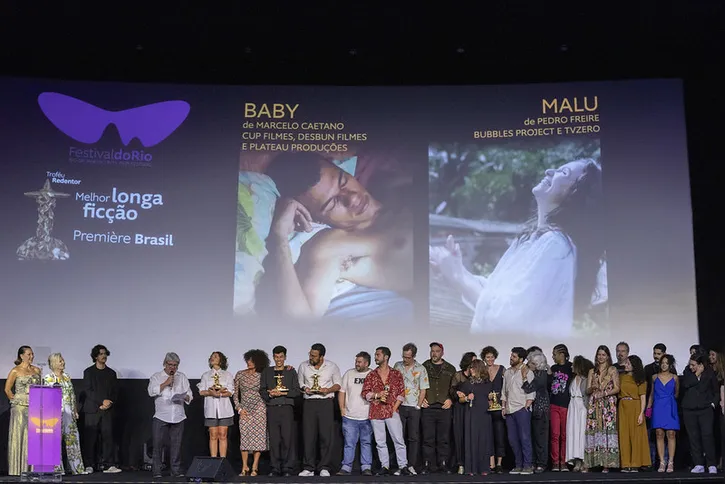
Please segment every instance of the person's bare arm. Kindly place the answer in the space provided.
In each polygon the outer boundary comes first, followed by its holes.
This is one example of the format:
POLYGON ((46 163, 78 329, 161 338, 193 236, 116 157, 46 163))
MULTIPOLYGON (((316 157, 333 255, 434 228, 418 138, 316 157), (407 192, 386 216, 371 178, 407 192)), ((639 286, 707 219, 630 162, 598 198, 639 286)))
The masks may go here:
POLYGON ((342 391, 338 392, 338 404, 340 409, 341 415, 341 416, 345 417, 346 399, 346 393, 342 391))
POLYGON ((266 241, 268 254, 264 260, 264 267, 265 271, 258 288, 258 300, 257 309, 262 313, 272 313, 290 316, 307 316, 311 314, 311 309, 298 278, 289 244, 289 235, 298 228, 309 231, 311 227, 311 217, 306 209, 300 204, 294 200, 278 200, 271 231, 266 241))
POLYGON ((4 391, 8 399, 11 401, 14 399, 14 394, 12 393, 12 389, 16 379, 17 374, 15 369, 12 369, 8 375, 4 388, 4 391))
POLYGON ((336 281, 343 277, 344 268, 343 261, 350 256, 343 255, 350 252, 344 247, 348 238, 342 231, 330 229, 319 233, 304 245, 296 266, 296 272, 302 292, 309 308, 309 315, 321 316, 325 313, 331 302, 336 281))
POLYGON ((620 388, 619 374, 615 367, 610 367, 609 370, 611 379, 613 383, 613 387, 611 392, 605 392, 605 396, 610 396, 619 394, 620 388))

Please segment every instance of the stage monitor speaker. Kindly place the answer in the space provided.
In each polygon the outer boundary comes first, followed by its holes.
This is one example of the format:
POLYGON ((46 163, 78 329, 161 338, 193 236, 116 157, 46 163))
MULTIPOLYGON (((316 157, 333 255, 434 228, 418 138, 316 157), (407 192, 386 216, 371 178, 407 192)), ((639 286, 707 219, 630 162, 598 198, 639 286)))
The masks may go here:
POLYGON ((220 482, 233 480, 236 474, 230 463, 225 458, 219 457, 207 457, 195 456, 185 476, 190 480, 194 480, 198 479, 202 481, 220 482))

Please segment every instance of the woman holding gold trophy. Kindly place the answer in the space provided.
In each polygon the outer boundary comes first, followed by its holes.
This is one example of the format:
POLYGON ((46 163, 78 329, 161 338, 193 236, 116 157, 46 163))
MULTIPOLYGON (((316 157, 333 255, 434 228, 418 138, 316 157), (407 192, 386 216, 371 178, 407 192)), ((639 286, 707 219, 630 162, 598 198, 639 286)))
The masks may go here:
POLYGON ((507 433, 505 421, 502 414, 501 395, 503 388, 505 367, 496 363, 499 354, 496 348, 492 346, 486 346, 481 351, 481 358, 486 365, 490 380, 492 384, 492 393, 489 397, 491 404, 488 410, 491 414, 493 429, 494 447, 494 451, 491 457, 491 471, 498 474, 503 474, 502 461, 506 454, 507 437, 507 433))
POLYGON ((228 365, 227 357, 221 352, 215 351, 210 356, 208 362, 210 370, 203 374, 197 387, 204 398, 204 407, 205 425, 209 430, 209 448, 211 457, 227 457, 227 435, 228 427, 234 424, 234 411, 230 399, 234 383, 232 375, 227 371, 228 365))

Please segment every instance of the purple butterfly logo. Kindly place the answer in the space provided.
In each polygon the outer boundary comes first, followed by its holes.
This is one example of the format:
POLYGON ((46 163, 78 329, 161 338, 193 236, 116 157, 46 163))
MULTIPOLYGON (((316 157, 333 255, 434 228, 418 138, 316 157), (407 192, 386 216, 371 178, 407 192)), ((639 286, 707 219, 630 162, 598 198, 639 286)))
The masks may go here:
POLYGON ((98 142, 109 124, 115 124, 124 146, 128 145, 134 138, 138 138, 142 145, 147 148, 157 145, 173 133, 186 119, 191 108, 187 102, 178 100, 161 102, 120 111, 109 111, 72 97, 59 93, 45 92, 38 95, 38 102, 42 111, 52 124, 69 137, 81 143, 90 144, 98 142))

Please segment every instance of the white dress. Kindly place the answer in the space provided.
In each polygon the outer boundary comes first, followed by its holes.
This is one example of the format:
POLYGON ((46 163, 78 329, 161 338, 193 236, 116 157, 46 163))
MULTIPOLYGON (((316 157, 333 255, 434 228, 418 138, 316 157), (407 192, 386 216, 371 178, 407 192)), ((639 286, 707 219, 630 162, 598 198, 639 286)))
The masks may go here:
POLYGON ((533 236, 523 242, 515 241, 504 254, 488 278, 479 278, 482 288, 476 302, 463 300, 470 307, 476 305, 470 333, 524 333, 558 339, 570 336, 573 322, 574 284, 576 268, 576 249, 567 236, 560 232, 550 231, 537 237, 533 236))
POLYGON ((586 379, 576 376, 570 387, 570 394, 571 398, 567 414, 566 437, 566 461, 571 463, 575 459, 584 459, 585 445, 585 434, 587 415, 587 406, 585 398, 586 379))

